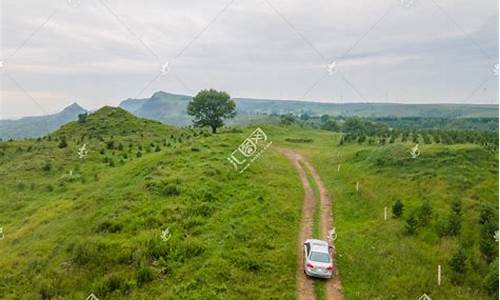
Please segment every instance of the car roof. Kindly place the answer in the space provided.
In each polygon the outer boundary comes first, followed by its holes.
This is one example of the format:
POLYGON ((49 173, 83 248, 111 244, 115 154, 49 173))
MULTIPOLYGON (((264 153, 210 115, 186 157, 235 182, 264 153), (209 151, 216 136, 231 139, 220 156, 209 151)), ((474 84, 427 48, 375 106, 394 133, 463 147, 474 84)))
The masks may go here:
POLYGON ((328 253, 329 251, 329 247, 328 242, 327 242, 323 240, 311 239, 309 239, 304 242, 311 244, 311 250, 313 251, 320 252, 324 252, 328 253))

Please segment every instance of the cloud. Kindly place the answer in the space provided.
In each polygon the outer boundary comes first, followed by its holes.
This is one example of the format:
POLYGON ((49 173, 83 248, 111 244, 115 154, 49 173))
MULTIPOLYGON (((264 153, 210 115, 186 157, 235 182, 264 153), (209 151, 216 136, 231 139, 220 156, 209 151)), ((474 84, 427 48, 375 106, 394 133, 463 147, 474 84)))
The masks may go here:
POLYGON ((405 103, 424 102, 498 103, 498 79, 491 78, 493 65, 498 62, 498 3, 490 0, 466 1, 447 0, 439 1, 416 0, 412 7, 403 7, 398 0, 363 1, 317 0, 304 5, 300 0, 239 0, 226 7, 230 0, 203 1, 199 0, 152 1, 82 0, 77 8, 72 8, 64 1, 4 0, 2 4, 2 59, 6 61, 4 70, 21 85, 23 90, 7 77, 3 76, 3 118, 42 113, 36 104, 29 105, 24 90, 31 94, 50 113, 75 100, 92 109, 105 104, 118 104, 120 100, 134 96, 145 97, 160 89, 180 93, 190 93, 202 88, 212 87, 226 90, 236 97, 303 99, 323 101, 397 101, 405 103), (169 62, 172 71, 139 93, 157 75, 164 62, 169 62), (326 65, 335 60, 342 75, 328 76, 326 65))

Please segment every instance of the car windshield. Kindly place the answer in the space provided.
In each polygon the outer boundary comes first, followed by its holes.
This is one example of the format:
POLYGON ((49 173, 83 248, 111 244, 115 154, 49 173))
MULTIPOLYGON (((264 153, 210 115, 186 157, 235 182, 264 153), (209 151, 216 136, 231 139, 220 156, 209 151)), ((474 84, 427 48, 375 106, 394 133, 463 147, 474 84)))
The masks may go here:
POLYGON ((328 253, 316 252, 311 252, 310 259, 312 261, 326 263, 330 262, 330 257, 328 253))

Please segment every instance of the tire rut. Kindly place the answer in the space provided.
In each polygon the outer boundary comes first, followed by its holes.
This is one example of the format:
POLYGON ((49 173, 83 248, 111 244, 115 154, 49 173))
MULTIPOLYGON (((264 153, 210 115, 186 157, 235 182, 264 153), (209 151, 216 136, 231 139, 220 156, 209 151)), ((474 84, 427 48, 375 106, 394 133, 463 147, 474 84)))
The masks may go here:
POLYGON ((308 169, 320 191, 320 234, 321 238, 328 241, 333 248, 334 267, 335 275, 330 279, 325 281, 326 286, 325 291, 327 300, 343 300, 342 289, 339 272, 336 263, 336 254, 334 242, 328 240, 328 232, 333 227, 332 216, 332 203, 331 198, 319 175, 316 170, 309 161, 300 154, 290 149, 274 148, 288 158, 292 164, 297 170, 304 189, 304 200, 298 240, 297 270, 296 274, 297 282, 297 299, 302 300, 315 300, 314 281, 304 274, 303 258, 303 242, 307 239, 312 237, 312 230, 314 222, 314 215, 316 202, 313 190, 309 183, 307 174, 300 162, 308 169))

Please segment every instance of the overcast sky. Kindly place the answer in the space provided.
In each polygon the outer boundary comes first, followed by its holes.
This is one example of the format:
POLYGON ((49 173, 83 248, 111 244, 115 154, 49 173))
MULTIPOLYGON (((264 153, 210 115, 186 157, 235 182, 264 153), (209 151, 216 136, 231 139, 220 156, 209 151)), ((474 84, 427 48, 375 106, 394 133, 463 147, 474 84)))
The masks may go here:
POLYGON ((498 62, 498 0, 402 0, 287 0, 167 0, 163 1, 87 0, 1 0, 1 30, 2 92, 0 118, 8 118, 53 113, 74 102, 90 110, 106 105, 117 105, 126 98, 145 98, 159 90, 190 95, 205 87, 227 90, 234 97, 309 100, 327 102, 475 103, 498 104, 498 77, 495 73, 495 66, 498 62))

